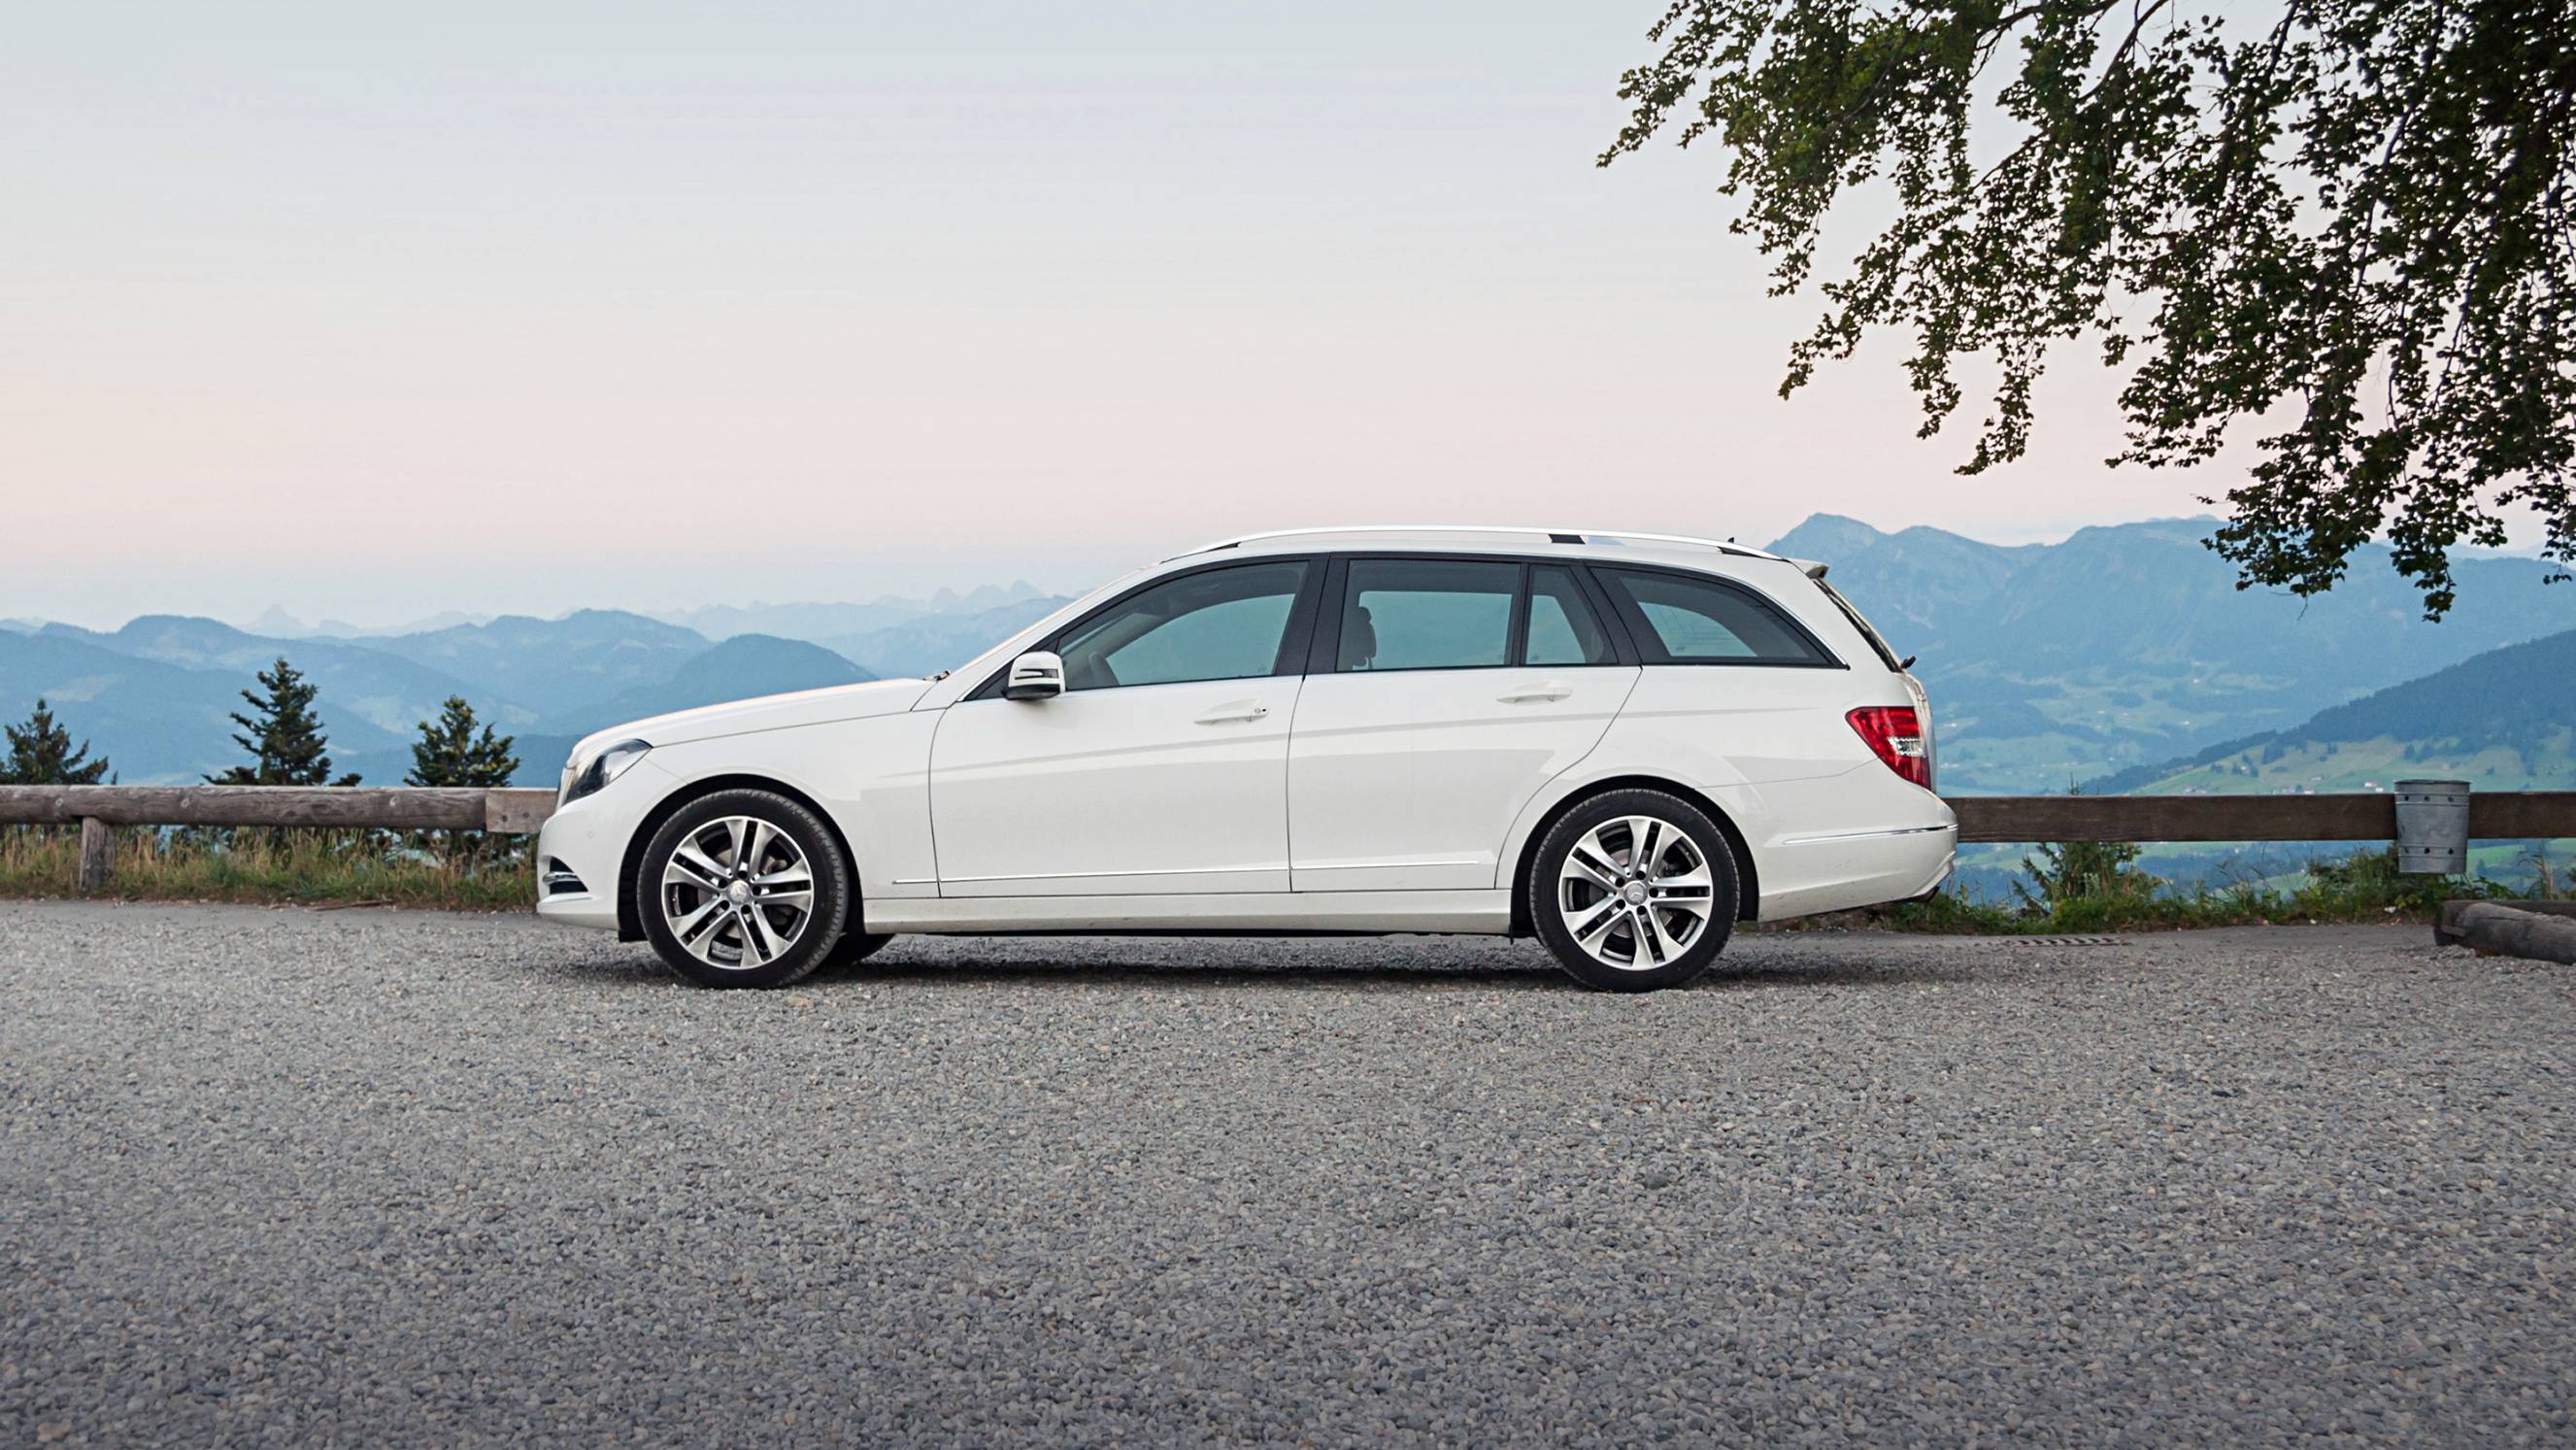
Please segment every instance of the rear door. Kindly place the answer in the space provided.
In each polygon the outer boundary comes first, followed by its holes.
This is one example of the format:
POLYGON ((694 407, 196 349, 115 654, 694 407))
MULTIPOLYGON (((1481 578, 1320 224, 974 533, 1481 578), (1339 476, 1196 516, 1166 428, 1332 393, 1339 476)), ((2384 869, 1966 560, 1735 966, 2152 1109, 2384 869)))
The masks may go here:
POLYGON ((1493 888, 1504 838, 1523 806, 1544 784, 1594 748, 1639 674, 1620 658, 1600 600, 1575 570, 1551 561, 1485 557, 1356 555, 1333 562, 1287 753, 1292 883, 1298 892, 1493 888))

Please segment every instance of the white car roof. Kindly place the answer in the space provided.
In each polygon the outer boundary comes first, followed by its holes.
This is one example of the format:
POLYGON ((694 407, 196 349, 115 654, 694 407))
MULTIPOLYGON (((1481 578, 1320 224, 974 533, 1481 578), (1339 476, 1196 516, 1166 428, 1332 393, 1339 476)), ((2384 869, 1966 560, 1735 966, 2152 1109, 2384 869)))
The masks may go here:
POLYGON ((1431 524, 1423 525, 1348 525, 1273 531, 1227 538, 1171 557, 1166 563, 1227 550, 1246 552, 1300 552, 1345 549, 1417 548, 1444 552, 1485 550, 1532 551, 1604 558, 1684 557, 1705 560, 1711 553, 1778 561, 1782 556, 1731 541, 1628 530, 1431 524))

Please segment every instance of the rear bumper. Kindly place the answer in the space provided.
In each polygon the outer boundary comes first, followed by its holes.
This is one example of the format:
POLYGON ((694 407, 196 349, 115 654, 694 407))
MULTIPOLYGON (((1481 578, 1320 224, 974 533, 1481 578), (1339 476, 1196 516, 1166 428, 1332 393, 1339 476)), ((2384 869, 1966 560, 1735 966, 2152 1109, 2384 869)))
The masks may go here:
POLYGON ((1936 890, 1955 870, 1957 839, 1956 824, 1787 839, 1774 844, 1763 866, 1759 919, 1766 921, 1922 898, 1936 890))

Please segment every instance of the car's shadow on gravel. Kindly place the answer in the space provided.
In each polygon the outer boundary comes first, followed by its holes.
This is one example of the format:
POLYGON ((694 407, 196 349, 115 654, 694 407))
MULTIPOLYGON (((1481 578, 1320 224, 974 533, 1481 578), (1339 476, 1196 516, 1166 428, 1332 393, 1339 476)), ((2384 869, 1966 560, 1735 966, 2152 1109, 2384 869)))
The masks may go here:
MULTIPOLYGON (((985 939, 962 938, 930 947, 902 944, 863 964, 820 970, 789 990, 826 992, 859 985, 929 989, 986 984, 1092 989, 1125 985, 1339 992, 1409 987, 1538 990, 1583 993, 1587 990, 1535 948, 1475 949, 1375 942, 1323 946, 1166 939, 1088 947, 1053 939, 994 950, 985 939)), ((1903 988, 2008 984, 2093 970, 2021 957, 1941 949, 1800 950, 1789 960, 1752 944, 1725 958, 1684 992, 1903 988)), ((692 990, 641 947, 625 947, 562 961, 557 969, 595 984, 692 990)))

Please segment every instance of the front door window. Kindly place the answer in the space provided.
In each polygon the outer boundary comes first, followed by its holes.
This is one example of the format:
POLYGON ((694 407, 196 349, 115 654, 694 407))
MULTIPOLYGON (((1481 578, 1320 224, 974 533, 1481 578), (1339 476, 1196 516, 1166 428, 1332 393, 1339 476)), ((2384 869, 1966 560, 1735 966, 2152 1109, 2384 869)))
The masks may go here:
POLYGON ((1301 560, 1197 572, 1149 588, 1073 628, 1061 645, 1068 691, 1078 691, 1268 676, 1277 670, 1289 620, 1307 565, 1301 560))

